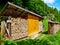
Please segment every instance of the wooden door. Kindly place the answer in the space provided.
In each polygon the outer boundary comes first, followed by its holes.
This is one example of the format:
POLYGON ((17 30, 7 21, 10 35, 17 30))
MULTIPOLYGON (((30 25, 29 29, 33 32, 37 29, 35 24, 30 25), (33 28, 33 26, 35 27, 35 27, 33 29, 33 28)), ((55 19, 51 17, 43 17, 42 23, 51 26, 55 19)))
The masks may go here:
POLYGON ((28 15, 28 36, 34 35, 34 34, 38 33, 39 29, 39 24, 38 21, 39 23, 39 18, 33 15, 29 14, 28 15))

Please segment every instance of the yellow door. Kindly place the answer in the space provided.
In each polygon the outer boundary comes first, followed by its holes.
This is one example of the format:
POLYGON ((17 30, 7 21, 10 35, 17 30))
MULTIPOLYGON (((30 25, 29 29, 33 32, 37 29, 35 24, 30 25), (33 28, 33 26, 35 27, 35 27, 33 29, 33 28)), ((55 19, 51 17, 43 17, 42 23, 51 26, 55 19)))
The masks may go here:
POLYGON ((34 34, 38 33, 39 28, 38 30, 39 26, 38 28, 39 24, 38 21, 39 23, 39 18, 33 15, 29 14, 28 15, 28 36, 30 36, 34 34))

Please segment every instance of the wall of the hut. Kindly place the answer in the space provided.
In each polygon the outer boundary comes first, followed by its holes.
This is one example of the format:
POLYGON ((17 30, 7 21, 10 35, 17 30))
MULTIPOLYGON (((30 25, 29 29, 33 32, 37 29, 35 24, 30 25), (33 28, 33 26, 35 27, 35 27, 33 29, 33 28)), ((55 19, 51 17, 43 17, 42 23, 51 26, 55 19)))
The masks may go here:
POLYGON ((43 32, 43 22, 41 21, 39 21, 39 32, 43 32))
POLYGON ((49 23, 48 33, 51 34, 56 34, 56 32, 58 32, 60 28, 60 25, 55 23, 49 23))
POLYGON ((7 28, 7 23, 6 22, 7 18, 8 17, 4 16, 0 19, 2 20, 1 23, 1 36, 5 38, 9 38, 7 33, 6 26, 7 28))
POLYGON ((11 37, 13 40, 25 37, 27 36, 27 27, 28 25, 27 20, 19 17, 16 18, 12 17, 11 20, 12 21, 11 26, 11 37))
POLYGON ((55 35, 57 31, 58 32, 60 28, 60 25, 58 24, 54 24, 54 28, 53 26, 54 30, 53 32, 55 35))
POLYGON ((2 21, 1 24, 1 36, 5 37, 7 37, 3 35, 8 34, 6 33, 6 29, 5 25, 6 25, 5 21, 2 21))
POLYGON ((33 15, 29 14, 28 15, 28 36, 30 36, 39 32, 38 29, 39 31, 39 18, 33 15))
POLYGON ((49 34, 53 34, 53 33, 54 27, 53 29, 54 24, 50 23, 48 25, 48 32, 49 34))

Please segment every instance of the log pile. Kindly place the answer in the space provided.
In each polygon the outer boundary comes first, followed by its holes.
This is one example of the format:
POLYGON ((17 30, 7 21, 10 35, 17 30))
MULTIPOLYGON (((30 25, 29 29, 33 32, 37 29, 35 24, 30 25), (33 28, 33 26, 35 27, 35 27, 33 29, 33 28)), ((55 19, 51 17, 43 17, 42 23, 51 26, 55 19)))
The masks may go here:
POLYGON ((12 19, 11 28, 11 36, 12 40, 13 40, 25 37, 26 35, 27 37, 27 24, 28 26, 27 21, 28 20, 21 18, 16 17, 18 18, 13 18, 12 16, 11 21, 12 19))

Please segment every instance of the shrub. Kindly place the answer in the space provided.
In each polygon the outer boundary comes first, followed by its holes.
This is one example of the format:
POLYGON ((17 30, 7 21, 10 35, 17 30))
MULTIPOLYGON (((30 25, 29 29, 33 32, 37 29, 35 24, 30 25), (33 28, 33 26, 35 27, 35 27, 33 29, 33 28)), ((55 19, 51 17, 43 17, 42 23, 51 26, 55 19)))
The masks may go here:
MULTIPOLYGON (((4 45, 60 45, 60 31, 55 35, 46 35, 42 40, 36 39, 28 39, 16 41, 8 40, 5 39, 4 41, 4 45)), ((0 35, 0 39, 3 40, 3 39, 0 35)))

